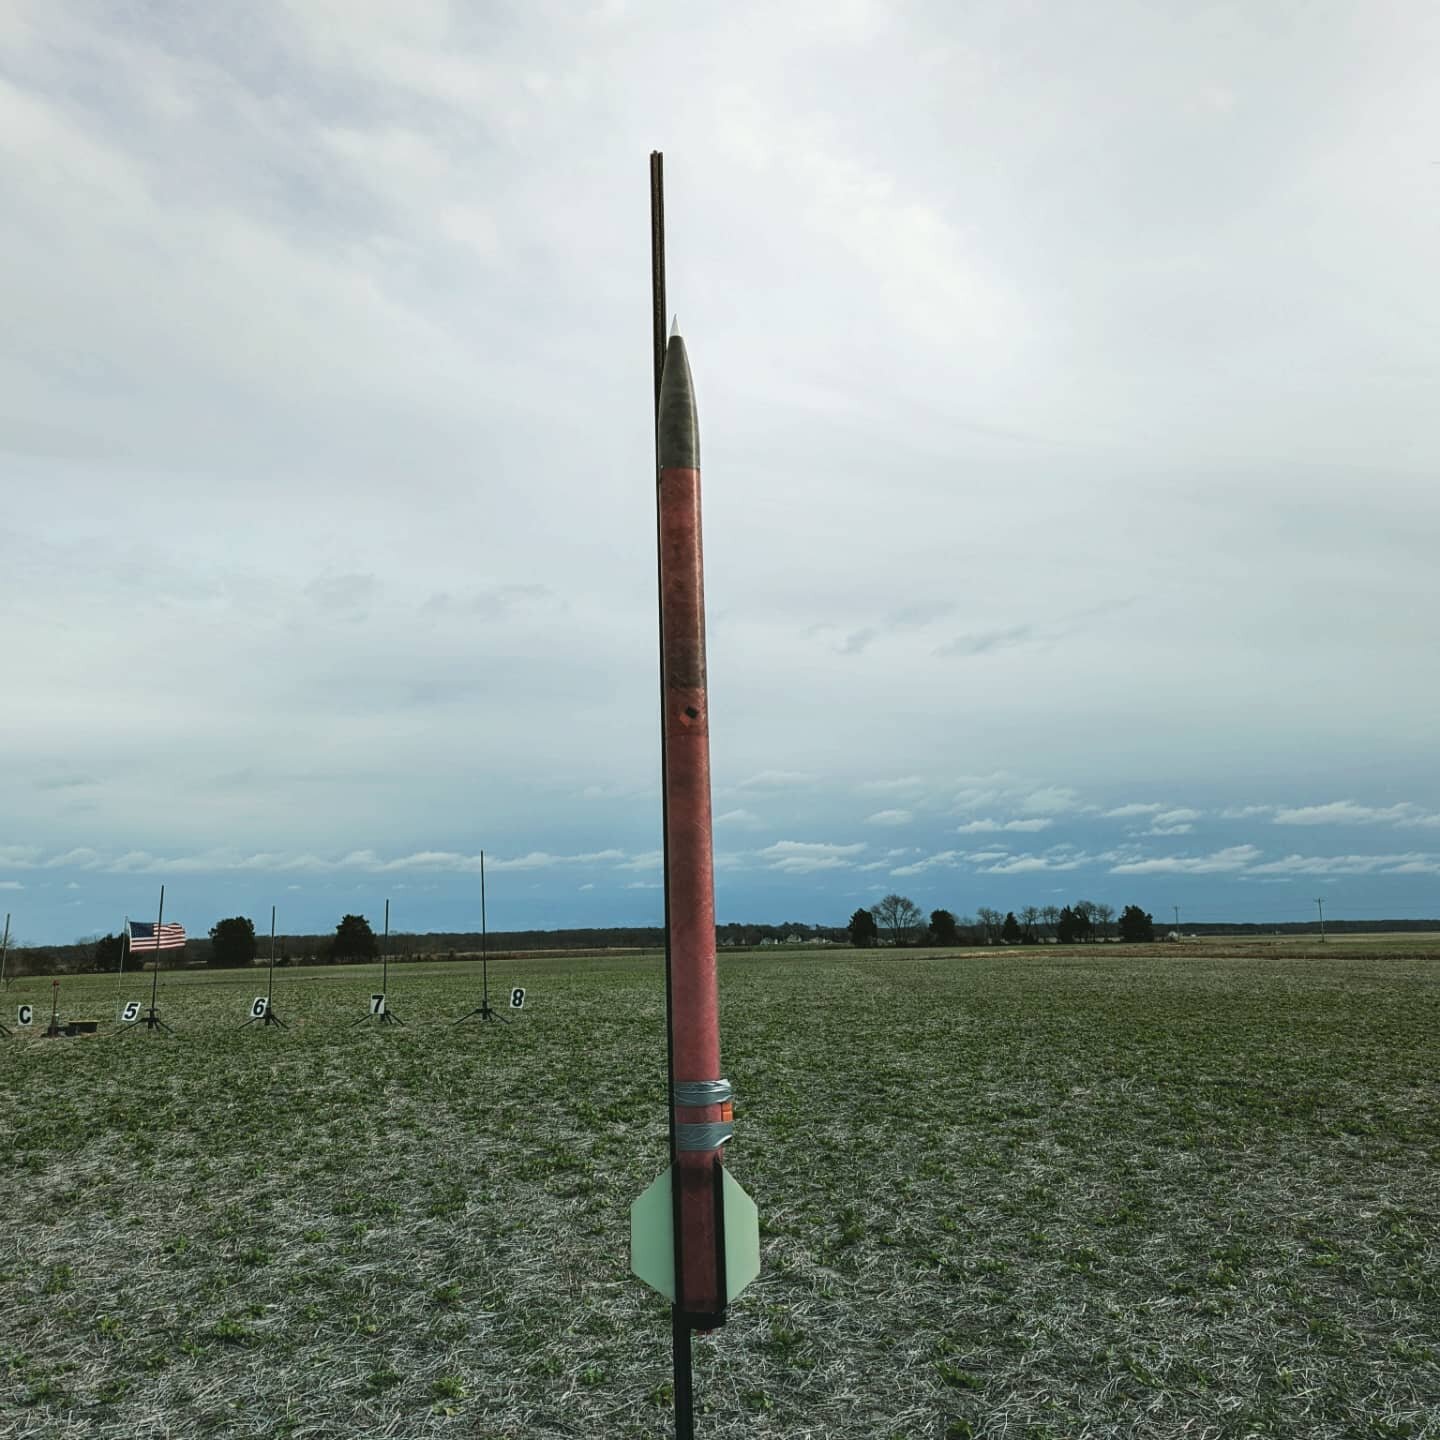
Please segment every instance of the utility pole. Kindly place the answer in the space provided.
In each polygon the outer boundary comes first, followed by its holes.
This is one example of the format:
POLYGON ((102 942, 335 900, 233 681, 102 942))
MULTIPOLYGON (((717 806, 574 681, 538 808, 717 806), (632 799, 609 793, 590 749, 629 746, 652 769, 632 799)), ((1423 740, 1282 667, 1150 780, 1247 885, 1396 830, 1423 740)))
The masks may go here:
POLYGON ((1175 924, 1175 928, 1178 933, 1180 927, 1180 918, 1178 905, 1172 905, 1172 909, 1174 913, 1175 924))
POLYGON ((1323 898, 1317 898, 1315 902, 1319 911, 1320 935, 1320 943, 1325 943, 1326 938, 1325 934, 1323 910, 1323 898))

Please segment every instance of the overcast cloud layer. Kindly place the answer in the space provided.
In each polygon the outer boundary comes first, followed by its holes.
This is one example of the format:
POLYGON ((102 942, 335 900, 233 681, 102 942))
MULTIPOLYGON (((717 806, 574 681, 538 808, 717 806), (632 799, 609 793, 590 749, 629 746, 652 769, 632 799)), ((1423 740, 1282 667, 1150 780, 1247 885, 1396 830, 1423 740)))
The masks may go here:
POLYGON ((195 930, 278 903, 282 930, 329 929, 350 908, 413 930, 475 926, 478 852, 485 849, 494 927, 655 922, 661 917, 646 155, 665 150, 671 295, 690 345, 703 429, 719 917, 836 922, 891 888, 961 913, 1086 897, 1199 918, 1283 919, 1440 913, 1440 779, 1435 762, 1439 511, 1440 11, 1428 4, 739 5, 704 16, 624 3, 491 6, 364 0, 142 7, 18 0, 0 11, 0 458, 4 704, 0 712, 0 900, 22 940, 67 940, 149 912, 163 880, 169 913, 195 930))

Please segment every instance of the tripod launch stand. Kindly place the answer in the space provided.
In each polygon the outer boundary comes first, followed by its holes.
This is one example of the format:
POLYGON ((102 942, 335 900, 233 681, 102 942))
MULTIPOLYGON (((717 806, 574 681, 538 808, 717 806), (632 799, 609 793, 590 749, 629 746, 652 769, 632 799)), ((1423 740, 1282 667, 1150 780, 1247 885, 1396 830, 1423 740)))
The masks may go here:
POLYGON ((480 854, 481 899, 482 917, 482 1004, 453 1023, 458 1024, 476 1018, 482 1021, 501 1020, 509 1024, 509 1018, 491 1006, 488 999, 488 937, 486 917, 484 855, 483 849, 480 854))
MULTIPOLYGON (((153 1033, 159 1029, 173 1036, 176 1032, 160 1018, 157 1000, 161 950, 160 943, 163 926, 164 888, 162 884, 154 941, 154 955, 152 977, 152 992, 151 1003, 147 1013, 121 1025, 121 1031, 143 1027, 153 1033)), ((129 947, 133 958, 134 946, 133 939, 129 947)))
POLYGON ((276 907, 272 905, 272 922, 270 938, 269 964, 267 982, 267 991, 265 997, 257 997, 252 1003, 250 1016, 239 1028, 245 1028, 252 1024, 259 1023, 262 1027, 277 1026, 281 1028, 288 1028, 274 1011, 272 1003, 275 953, 275 931, 276 907))
POLYGON ((356 1025, 364 1024, 373 1019, 382 1024, 396 1024, 404 1026, 405 1022, 388 1009, 388 953, 389 899, 385 904, 384 939, 382 943, 382 991, 377 995, 371 994, 369 1012, 358 1021, 356 1025))

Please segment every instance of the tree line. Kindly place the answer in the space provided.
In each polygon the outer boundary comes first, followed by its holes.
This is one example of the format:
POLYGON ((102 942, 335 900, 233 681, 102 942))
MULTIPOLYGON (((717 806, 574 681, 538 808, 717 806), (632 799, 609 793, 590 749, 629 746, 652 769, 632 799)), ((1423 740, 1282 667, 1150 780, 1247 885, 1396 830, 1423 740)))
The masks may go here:
POLYGON ((1083 899, 1066 906, 1029 906, 1002 913, 990 907, 978 907, 974 916, 958 917, 946 908, 932 910, 928 916, 908 897, 890 893, 868 909, 856 909, 848 924, 849 943, 858 948, 870 948, 882 942, 897 946, 1021 945, 1090 943, 1115 939, 1136 944, 1155 940, 1153 916, 1136 905, 1127 905, 1117 916, 1114 906, 1083 899))
MULTIPOLYGON (((716 926, 718 948, 747 949, 770 943, 875 945, 882 937, 889 943, 934 945, 1068 943, 1126 938, 1121 929, 1127 915, 1149 916, 1137 906, 1127 906, 1118 918, 1110 907, 1083 901, 1065 907, 1027 907, 1004 913, 982 906, 973 917, 933 909, 928 918, 905 897, 894 896, 853 915, 848 925, 830 926, 790 920, 781 924, 729 923, 716 926), (891 915, 885 903, 892 899, 901 903, 901 912, 891 915), (887 915, 882 931, 878 915, 887 915)), ((656 925, 489 932, 488 943, 492 955, 538 952, 585 953, 650 950, 664 946, 664 929, 656 925)), ((87 936, 68 945, 31 945, 11 937, 5 971, 6 977, 118 970, 122 935, 87 936)), ((232 917, 213 926, 210 936, 188 936, 184 949, 159 952, 162 966, 263 964, 268 957, 268 934, 257 936, 248 917, 232 917), (224 926, 228 939, 217 953, 214 937, 224 926), (255 942, 240 936, 237 922, 255 942)), ((388 951, 391 960, 443 960, 478 954, 483 940, 479 932, 390 933, 388 951)), ((334 932, 276 936, 276 963, 288 965, 336 962, 374 958, 366 951, 350 955, 343 940, 338 955, 334 946, 344 918, 334 932)), ((1317 921, 1229 922, 1184 921, 1186 933, 1200 936, 1319 935, 1317 921)), ((1325 928, 1332 935, 1371 933, 1427 933, 1440 931, 1440 919, 1385 919, 1349 920, 1326 917, 1325 928)))

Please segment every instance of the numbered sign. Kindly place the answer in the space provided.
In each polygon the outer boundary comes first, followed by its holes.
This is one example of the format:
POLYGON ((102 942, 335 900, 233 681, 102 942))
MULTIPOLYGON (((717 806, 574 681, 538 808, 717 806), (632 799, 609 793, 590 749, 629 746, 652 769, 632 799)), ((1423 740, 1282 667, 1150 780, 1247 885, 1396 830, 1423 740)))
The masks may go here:
POLYGON ((510 994, 510 1007, 518 1010, 522 1008, 524 1004, 526 995, 526 991, 524 987, 514 987, 510 994))
POLYGON ((124 1003, 121 1014, 122 1023, 134 1023, 140 1016, 141 1002, 137 1000, 131 1000, 124 1003))
POLYGON ((370 995, 370 1015, 379 1017, 385 1013, 385 1006, 386 996, 382 993, 378 993, 370 995))
POLYGON ((17 1016, 17 1022, 20 1027, 28 1027, 32 1025, 34 1012, 33 1005, 27 1003, 18 1005, 17 1016))
POLYGON ((258 996, 252 1002, 249 1013, 252 1020, 264 1020, 268 1010, 269 1000, 267 996, 258 996))

